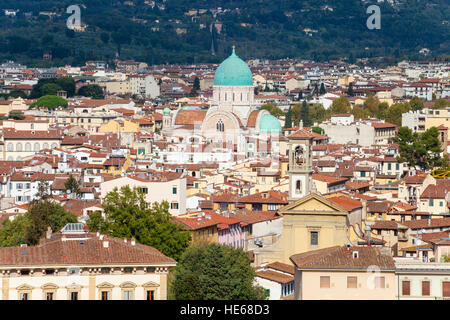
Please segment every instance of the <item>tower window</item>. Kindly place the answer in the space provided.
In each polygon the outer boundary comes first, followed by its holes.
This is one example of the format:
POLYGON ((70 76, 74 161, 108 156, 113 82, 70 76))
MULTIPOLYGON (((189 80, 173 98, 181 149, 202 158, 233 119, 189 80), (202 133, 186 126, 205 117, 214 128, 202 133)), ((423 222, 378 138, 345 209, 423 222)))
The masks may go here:
POLYGON ((224 132, 224 124, 222 120, 219 120, 216 124, 216 130, 219 132, 224 132))
POLYGON ((296 182, 296 193, 301 193, 301 182, 302 181, 298 180, 296 182))

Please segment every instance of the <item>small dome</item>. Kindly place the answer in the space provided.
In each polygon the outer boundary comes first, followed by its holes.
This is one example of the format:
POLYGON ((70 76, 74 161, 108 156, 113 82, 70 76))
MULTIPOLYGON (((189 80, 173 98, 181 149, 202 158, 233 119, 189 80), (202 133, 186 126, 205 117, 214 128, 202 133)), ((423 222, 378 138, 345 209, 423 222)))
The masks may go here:
POLYGON ((165 109, 164 107, 163 114, 166 115, 170 115, 171 110, 167 107, 165 109))
POLYGON ((261 133, 282 133, 282 129, 280 121, 275 117, 269 114, 264 114, 266 115, 263 115, 260 121, 260 125, 259 128, 261 133))
POLYGON ((236 55, 233 46, 233 52, 227 59, 223 61, 217 69, 215 74, 214 81, 214 85, 219 86, 253 86, 253 82, 252 73, 248 65, 241 59, 236 55))

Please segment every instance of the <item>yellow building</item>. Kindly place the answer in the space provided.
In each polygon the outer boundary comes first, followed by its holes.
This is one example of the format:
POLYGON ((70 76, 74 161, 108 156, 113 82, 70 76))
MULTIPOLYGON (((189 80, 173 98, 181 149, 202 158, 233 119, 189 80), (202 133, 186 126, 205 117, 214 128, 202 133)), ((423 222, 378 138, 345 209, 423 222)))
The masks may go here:
POLYGON ((334 246, 305 253, 295 254, 289 258, 295 267, 295 277, 294 300, 317 300, 321 299, 332 300, 396 300, 396 283, 394 259, 386 252, 374 247, 334 246))
POLYGON ((110 120, 109 122, 100 126, 99 131, 99 132, 106 133, 118 133, 120 132, 125 133, 134 132, 132 133, 139 132, 139 123, 134 122, 123 118, 118 118, 116 119, 110 120))
POLYGON ((111 156, 110 158, 106 159, 104 163, 103 164, 104 168, 103 173, 110 173, 114 175, 117 175, 127 171, 127 170, 130 166, 131 162, 130 161, 129 156, 125 157, 117 157, 111 156))

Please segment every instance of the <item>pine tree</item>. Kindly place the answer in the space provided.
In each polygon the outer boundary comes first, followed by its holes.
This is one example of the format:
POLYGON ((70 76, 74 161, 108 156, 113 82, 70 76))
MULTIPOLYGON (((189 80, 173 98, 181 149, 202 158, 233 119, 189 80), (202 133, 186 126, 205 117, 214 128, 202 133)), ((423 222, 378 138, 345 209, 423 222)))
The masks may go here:
POLYGON ((350 96, 354 96, 353 85, 353 83, 351 82, 348 87, 347 95, 348 94, 350 96))
POLYGON ((292 128, 292 111, 290 106, 289 109, 286 114, 285 119, 285 126, 283 127, 288 128, 292 128))
POLYGON ((300 119, 303 121, 303 125, 306 126, 311 126, 312 123, 309 114, 309 108, 305 100, 304 100, 302 104, 300 115, 300 119))
POLYGON ((320 94, 322 95, 326 93, 325 87, 323 83, 321 83, 320 90, 320 94))

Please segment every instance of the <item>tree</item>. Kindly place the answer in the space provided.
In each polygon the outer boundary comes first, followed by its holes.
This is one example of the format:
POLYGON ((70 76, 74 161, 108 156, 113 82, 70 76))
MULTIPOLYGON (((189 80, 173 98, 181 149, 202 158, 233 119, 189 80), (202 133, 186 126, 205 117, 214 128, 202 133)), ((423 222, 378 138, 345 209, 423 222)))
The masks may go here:
POLYGON ((326 93, 326 89, 325 88, 324 83, 321 83, 320 90, 320 94, 322 95, 326 93))
POLYGON ((24 99, 28 97, 27 96, 26 93, 22 90, 12 90, 9 94, 9 98, 13 98, 14 99, 20 97, 24 99))
POLYGON ((177 260, 189 245, 191 237, 189 231, 185 231, 181 225, 175 223, 173 216, 168 212, 169 205, 165 200, 161 203, 153 203, 152 208, 146 208, 147 204, 144 199, 144 194, 136 188, 131 189, 129 186, 124 186, 119 190, 116 188, 107 194, 102 203, 104 210, 105 219, 96 215, 90 217, 87 223, 90 229, 94 232, 98 231, 115 237, 131 239, 133 237, 141 244, 152 246, 164 253, 164 254, 177 260))
POLYGON ((442 165, 442 160, 440 156, 441 151, 441 144, 438 137, 439 136, 439 132, 437 128, 433 127, 420 134, 411 130, 407 127, 401 127, 393 141, 399 144, 399 156, 397 156, 397 161, 401 163, 406 162, 409 167, 418 167, 422 170, 427 170, 437 166, 442 165))
POLYGON ((8 115, 8 119, 21 120, 25 119, 25 115, 20 112, 10 112, 8 115))
POLYGON ((298 96, 297 101, 301 101, 299 100, 303 99, 303 93, 300 89, 298 96))
POLYGON ((81 196, 81 192, 78 183, 75 178, 74 179, 72 175, 70 175, 68 179, 66 181, 64 186, 66 191, 70 191, 70 193, 75 195, 77 197, 81 196))
POLYGON ((410 106, 412 111, 422 110, 424 107, 424 105, 422 101, 416 96, 414 96, 409 102, 410 106))
POLYGON ((351 112, 353 114, 355 119, 363 119, 371 116, 370 112, 368 109, 360 107, 361 106, 354 106, 351 112))
POLYGON ((30 109, 34 108, 35 107, 44 107, 50 110, 58 107, 62 107, 66 108, 68 105, 67 101, 63 98, 55 95, 45 95, 40 98, 34 103, 30 105, 30 109))
POLYGON ((349 84, 347 93, 350 97, 354 96, 353 85, 353 84, 351 81, 349 84))
POLYGON ((41 96, 50 95, 52 95, 56 96, 58 91, 63 89, 60 86, 54 83, 46 83, 48 84, 44 84, 41 88, 41 96))
POLYGON ((75 81, 73 78, 69 77, 59 77, 61 78, 57 78, 55 82, 61 89, 67 92, 67 97, 72 97, 75 95, 76 91, 76 86, 75 81))
POLYGON ((259 109, 264 110, 266 110, 270 112, 270 114, 276 117, 284 116, 285 114, 277 105, 271 102, 265 104, 259 109))
POLYGON ((309 116, 309 108, 306 102, 307 101, 303 101, 301 109, 300 119, 303 121, 303 125, 308 127, 312 125, 312 122, 309 116))
POLYGON ((402 114, 407 112, 410 111, 410 107, 408 103, 398 103, 391 105, 391 107, 386 111, 386 115, 385 120, 390 123, 394 124, 398 126, 401 126, 402 116, 402 114))
POLYGON ((297 104, 292 107, 292 119, 295 126, 297 126, 300 120, 300 117, 302 104, 297 104))
POLYGON ((16 218, 11 222, 8 218, 4 221, 3 226, 0 230, 0 246, 19 246, 20 244, 37 245, 49 226, 54 232, 58 231, 68 223, 72 223, 77 222, 77 216, 64 210, 64 209, 61 205, 47 198, 45 199, 37 199, 31 202, 30 208, 25 214, 16 216, 16 218))
POLYGON ((104 98, 103 89, 98 85, 94 84, 90 84, 80 87, 78 90, 78 95, 88 97, 90 97, 94 99, 102 99, 104 98))
POLYGON ((287 128, 292 128, 292 113, 291 106, 290 106, 286 114, 285 119, 285 123, 284 127, 287 128))
POLYGON ((107 44, 109 42, 110 38, 109 34, 105 32, 104 32, 102 33, 101 33, 100 37, 103 43, 107 44))
POLYGON ((171 286, 175 299, 180 300, 260 300, 267 299, 267 295, 263 288, 254 285, 254 281, 256 274, 250 264, 250 260, 248 254, 239 248, 212 243, 207 245, 206 244, 190 247, 182 256, 175 269, 175 277, 171 286))
POLYGON ((335 99, 330 107, 329 111, 331 115, 336 114, 347 114, 351 112, 351 105, 348 99, 342 96, 336 100, 335 99))
POLYGON ((189 94, 190 97, 193 97, 198 96, 198 92, 200 89, 200 82, 198 77, 195 77, 194 80, 191 92, 189 94))
POLYGON ((320 123, 326 119, 327 115, 327 109, 326 111, 322 104, 314 104, 309 107, 309 113, 311 121, 314 122, 320 123))
POLYGON ((324 130, 322 128, 318 127, 312 127, 312 132, 314 132, 318 134, 323 134, 324 132, 324 130))
POLYGON ((374 116, 378 110, 378 106, 380 103, 379 98, 371 94, 368 97, 364 103, 365 110, 366 109, 367 109, 370 116, 374 116))
POLYGON ((437 101, 436 99, 434 106, 433 104, 432 109, 441 109, 445 108, 450 105, 448 101, 447 103, 447 100, 443 99, 438 99, 437 101))
POLYGON ((385 102, 378 104, 378 106, 377 111, 375 115, 378 119, 386 119, 386 113, 389 108, 389 104, 385 102))

